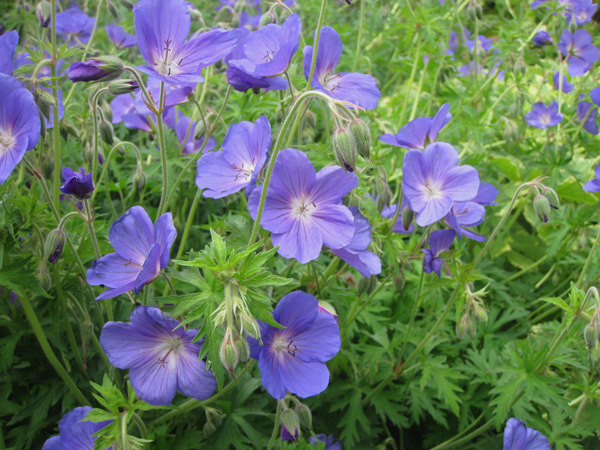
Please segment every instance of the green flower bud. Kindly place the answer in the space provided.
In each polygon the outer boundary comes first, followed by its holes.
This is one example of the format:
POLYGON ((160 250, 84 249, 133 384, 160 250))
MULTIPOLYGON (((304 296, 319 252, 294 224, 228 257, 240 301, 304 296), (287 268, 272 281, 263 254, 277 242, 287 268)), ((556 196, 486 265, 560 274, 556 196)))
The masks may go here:
POLYGON ((515 141, 519 138, 518 127, 517 125, 514 121, 506 119, 505 121, 504 138, 507 143, 510 143, 515 141))
POLYGON ((115 4, 110 1, 108 1, 107 4, 107 8, 110 14, 116 19, 120 19, 120 16, 117 8, 115 4))
POLYGON ((375 277, 361 277, 357 285, 357 296, 361 296, 366 293, 366 294, 370 294, 373 290, 376 284, 376 280, 375 277))
POLYGON ((549 187, 545 186, 544 187, 542 193, 542 195, 548 199, 549 204, 551 208, 555 209, 559 209, 560 207, 560 201, 558 196, 555 190, 549 187))
POLYGON ((539 193, 534 200, 534 210, 539 219, 545 223, 547 223, 551 213, 551 209, 549 199, 539 193))
POLYGON ((212 422, 208 421, 204 424, 203 428, 203 432, 205 437, 209 436, 215 433, 216 432, 216 428, 214 424, 212 422))
POLYGON ((109 145, 112 146, 114 142, 114 133, 113 128, 111 123, 103 119, 99 125, 99 131, 101 139, 109 145))
POLYGON ((135 175, 133 180, 135 186, 137 190, 142 190, 145 186, 147 181, 147 177, 143 170, 142 164, 138 164, 135 175))
POLYGON ((308 429, 312 429, 312 415, 309 407, 304 404, 298 404, 295 409, 299 417, 300 425, 308 429))
POLYGON ((113 95, 119 95, 136 91, 140 87, 136 80, 126 80, 120 79, 112 81, 108 85, 108 92, 113 95))
POLYGON ((459 340, 463 339, 467 333, 468 323, 469 319, 467 315, 464 315, 459 321, 456 326, 456 334, 459 340))
POLYGON ((282 424, 292 436, 296 436, 299 432, 300 428, 300 420, 297 413, 295 411, 288 409, 284 409, 281 415, 281 422, 282 424))
POLYGON ((475 19, 482 20, 483 18, 483 13, 481 5, 476 1, 472 1, 467 7, 467 14, 470 20, 477 20, 475 19))
POLYGON ((61 256, 63 252, 65 244, 66 236, 64 231, 58 229, 54 229, 47 235, 46 240, 44 246, 44 254, 46 255, 48 263, 53 263, 57 261, 61 256))
POLYGON ((244 363, 248 360, 250 356, 250 352, 248 344, 246 339, 242 336, 234 341, 235 346, 238 356, 239 362, 244 363))
POLYGON ((474 317, 478 320, 486 323, 488 322, 488 318, 487 311, 482 306, 475 302, 474 307, 474 317))
POLYGON ((201 12, 194 8, 190 8, 192 9, 189 9, 191 18, 192 20, 200 22, 203 22, 203 17, 201 13, 201 12))
POLYGON ((40 24, 43 28, 47 28, 50 24, 52 11, 50 3, 46 1, 42 1, 37 5, 36 10, 36 14, 39 20, 40 24))
POLYGON ((589 350, 591 350, 595 343, 597 342, 600 335, 600 331, 592 322, 585 327, 584 332, 584 337, 587 345, 589 350))
POLYGON ((403 272, 402 271, 399 273, 397 273, 393 275, 393 284, 398 293, 401 293, 405 287, 406 279, 403 272))
POLYGON ((215 20, 217 23, 230 23, 232 22, 234 18, 233 11, 228 7, 223 7, 218 11, 216 15, 215 20))
POLYGON ((413 221, 415 216, 414 212, 410 207, 406 206, 402 211, 402 225, 404 230, 409 230, 409 228, 413 221))
POLYGON ((467 331, 468 335, 473 339, 476 337, 477 333, 477 327, 476 322, 470 319, 470 318, 466 320, 467 331))
POLYGON ((262 16, 259 23, 259 28, 261 28, 264 26, 271 24, 277 24, 278 20, 278 17, 275 10, 271 9, 269 9, 269 11, 262 15, 262 16))
POLYGON ((219 354, 221 362, 225 368, 229 373, 233 374, 236 367, 238 363, 238 354, 235 345, 233 344, 229 330, 227 330, 225 337, 221 344, 219 354))
POLYGON ((355 164, 357 152, 357 144, 352 132, 347 128, 336 129, 333 136, 334 154, 337 162, 348 172, 354 172, 356 168, 355 164))
POLYGON ((41 113, 48 119, 50 118, 50 108, 55 105, 55 101, 51 93, 39 88, 38 88, 33 91, 34 99, 41 113))
POLYGON ((359 119, 355 119, 350 124, 349 128, 352 133, 355 140, 358 154, 362 157, 367 161, 370 162, 371 134, 369 127, 363 120, 359 119))

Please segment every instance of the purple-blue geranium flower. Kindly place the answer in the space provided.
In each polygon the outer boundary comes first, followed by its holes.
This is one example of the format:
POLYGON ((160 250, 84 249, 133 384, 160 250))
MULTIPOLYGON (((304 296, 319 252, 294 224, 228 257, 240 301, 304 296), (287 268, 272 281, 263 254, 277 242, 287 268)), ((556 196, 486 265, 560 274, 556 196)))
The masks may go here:
POLYGON ((0 37, 0 73, 2 74, 11 75, 15 67, 14 59, 15 51, 19 41, 19 33, 15 30, 2 34, 0 37))
POLYGON ((283 74, 288 68, 292 58, 297 50, 302 27, 300 18, 297 14, 293 14, 286 19, 282 25, 269 24, 250 34, 244 40, 243 58, 229 60, 229 64, 257 78, 278 76, 283 74))
POLYGON ((84 44, 88 43, 95 24, 95 18, 87 16, 83 11, 77 7, 73 7, 64 11, 64 12, 56 14, 56 31, 59 36, 71 46, 77 44, 84 44))
POLYGON ((569 30, 564 29, 558 47, 562 54, 567 58, 568 66, 567 70, 570 76, 578 76, 582 75, 591 69, 593 63, 597 61, 600 57, 600 53, 597 47, 592 44, 592 36, 585 29, 578 29, 572 34, 569 30))
POLYGON ((600 107, 600 86, 598 86, 590 91, 589 95, 595 105, 600 107))
MULTIPOLYGON (((562 92, 567 93, 569 93, 573 91, 574 87, 572 83, 568 82, 567 78, 565 74, 563 74, 562 87, 562 92)), ((555 72, 552 77, 553 86, 555 90, 559 90, 559 72, 555 72)))
MULTIPOLYGON (((367 74, 342 72, 334 73, 343 50, 343 45, 340 37, 336 30, 330 27, 322 27, 313 78, 311 84, 312 88, 323 92, 334 99, 349 102, 367 110, 371 110, 377 107, 378 101, 381 94, 378 88, 375 78, 367 74)), ((312 46, 306 46, 304 50, 304 76, 308 80, 310 72, 314 50, 312 46)))
MULTIPOLYGON (((340 166, 327 166, 317 173, 306 155, 299 150, 291 149, 282 149, 279 154, 275 163, 267 193, 261 224, 266 229, 272 233, 271 238, 274 246, 279 246, 278 253, 287 258, 294 258, 303 264, 318 258, 323 244, 333 250, 347 246, 351 241, 355 231, 353 214, 347 207, 341 204, 342 198, 358 185, 358 178, 352 173, 348 173, 340 166)), ((256 219, 262 188, 257 186, 250 195, 248 205, 252 218, 256 219)))
POLYGON ((87 272, 87 282, 91 285, 105 285, 109 289, 96 298, 96 300, 112 298, 133 289, 136 294, 147 284, 154 280, 168 264, 170 259, 170 250, 177 234, 170 212, 160 216, 154 226, 146 211, 141 206, 134 206, 113 223, 109 232, 109 239, 116 251, 93 262, 91 267, 87 272))
POLYGON ((439 142, 427 146, 425 151, 415 150, 409 150, 404 157, 403 166, 403 178, 402 182, 403 194, 406 198, 412 210, 417 214, 416 223, 420 226, 426 226, 436 222, 447 215, 455 202, 464 202, 473 199, 477 194, 480 185, 478 171, 469 165, 458 166, 459 157, 457 152, 450 144, 439 142))
POLYGON ((354 222, 355 230, 351 242, 343 248, 330 250, 337 256, 360 272, 365 277, 369 277, 381 273, 381 260, 377 255, 367 249, 372 240, 372 233, 371 226, 368 219, 362 215, 356 206, 351 206, 350 209, 354 217, 354 222))
POLYGON ((126 33, 123 27, 114 24, 110 24, 105 27, 106 32, 110 41, 116 46, 120 48, 126 48, 136 46, 138 41, 136 35, 131 35, 126 33))
POLYGON ((73 82, 90 82, 109 81, 118 78, 123 72, 124 66, 121 60, 117 58, 109 56, 102 56, 94 59, 83 62, 74 62, 69 69, 69 79, 73 82))
POLYGON ((266 323, 260 322, 262 345, 254 338, 248 337, 251 356, 258 361, 262 384, 272 397, 282 400, 288 391, 302 398, 313 396, 322 392, 328 387, 330 374, 325 363, 337 354, 341 346, 339 326, 333 315, 320 311, 317 299, 312 295, 299 291, 295 291, 283 296, 272 313, 274 320, 285 328, 276 328, 266 323))
POLYGON ((34 148, 40 139, 41 125, 39 111, 32 94, 22 86, 18 80, 10 76, 0 73, 0 184, 4 184, 15 167, 24 156, 25 152, 34 148))
POLYGON ((430 248, 422 249, 424 254, 423 265, 423 271, 426 273, 436 273, 439 278, 441 278, 441 270, 443 263, 443 259, 439 256, 449 249, 453 242, 456 235, 455 231, 446 229, 447 230, 435 230, 430 234, 428 243, 430 248))
POLYGON ((197 165, 196 185, 201 189, 205 189, 203 196, 209 198, 220 198, 237 192, 246 187, 246 193, 254 186, 258 174, 264 165, 271 145, 271 130, 269 122, 266 116, 262 116, 254 123, 246 121, 231 125, 225 137, 222 145, 223 151, 217 152, 210 152, 202 156, 197 165))
MULTIPOLYGON (((84 420, 89 412, 93 410, 91 407, 86 406, 84 407, 78 407, 63 416, 59 423, 60 435, 47 439, 41 450, 94 450, 94 442, 98 437, 91 436, 111 423, 111 420, 99 422, 93 422, 84 420)), ((108 450, 113 449, 112 445, 108 450)))
POLYGON ((484 206, 494 204, 494 201, 499 191, 491 184, 481 182, 476 197, 467 202, 455 202, 452 209, 445 218, 445 222, 456 232, 460 240, 463 235, 471 239, 481 242, 485 241, 485 237, 470 230, 465 227, 472 227, 480 225, 484 221, 486 212, 484 206))
POLYGON ((163 313, 156 307, 136 306, 130 317, 130 323, 116 322, 106 322, 100 336, 100 343, 111 364, 119 369, 130 369, 129 378, 132 386, 139 398, 152 405, 170 405, 177 391, 198 400, 205 400, 213 394, 217 386, 215 377, 206 367, 205 362, 198 357, 204 340, 193 342, 199 330, 181 327, 180 322, 163 313))
POLYGON ((515 418, 510 418, 507 423, 504 432, 503 450, 551 450, 551 448, 547 438, 538 431, 531 428, 527 428, 525 424, 520 420, 515 418))
POLYGON ((591 21, 594 14, 598 6, 590 0, 571 0, 566 4, 565 17, 568 23, 570 24, 574 22, 577 25, 582 25, 586 23, 591 21))
POLYGON ((533 44, 539 46, 544 46, 549 45, 553 43, 553 41, 551 37, 548 32, 544 30, 540 30, 534 37, 532 40, 533 44))
MULTIPOLYGON (((478 35, 477 49, 478 53, 481 52, 486 53, 490 51, 493 47, 493 41, 481 35, 478 35)), ((463 35, 465 42, 465 44, 470 52, 473 53, 475 49, 475 39, 470 39, 471 33, 466 27, 463 31, 463 35)))
POLYGON ((586 102, 579 102, 577 108, 577 120, 580 122, 585 120, 583 127, 588 132, 593 135, 597 135, 599 130, 596 121, 598 110, 592 103, 586 102))
POLYGON ((594 171, 595 171, 596 178, 593 179, 589 181, 583 186, 583 190, 590 192, 600 192, 600 163, 595 167, 594 171))
MULTIPOLYGON (((206 137, 204 134, 200 136, 196 134, 197 123, 186 116, 181 115, 181 117, 177 118, 174 124, 170 122, 169 126, 174 129, 178 140, 183 147, 183 154, 192 154, 197 152, 202 146, 206 137)), ((203 154, 212 151, 216 146, 216 142, 215 138, 211 136, 208 141, 203 150, 203 154)))
POLYGON ((315 437, 311 436, 310 438, 310 442, 315 445, 318 445, 318 441, 325 443, 325 450, 342 450, 342 441, 338 441, 331 435, 328 436, 324 434, 317 434, 315 437))
POLYGON ((448 112, 451 104, 447 103, 442 105, 434 117, 418 117, 411 121, 396 133, 396 135, 390 134, 384 134, 378 139, 383 142, 391 145, 408 149, 418 149, 422 150, 431 143, 435 142, 439 133, 452 118, 452 114, 448 112))
POLYGON ((563 118, 563 114, 558 112, 558 103, 555 101, 548 106, 541 102, 534 103, 532 110, 523 116, 527 124, 533 127, 541 129, 545 129, 552 126, 556 126, 563 118))
POLYGON ((73 195, 80 200, 86 199, 93 191, 94 187, 91 173, 86 174, 83 168, 80 168, 80 172, 76 172, 66 166, 62 170, 63 185, 59 188, 62 193, 69 195, 73 195))
POLYGON ((177 85, 187 83, 204 81, 200 70, 215 63, 230 53, 236 42, 236 34, 220 29, 216 29, 203 33, 194 35, 191 39, 186 41, 191 27, 191 19, 189 10, 185 0, 142 0, 133 8, 134 23, 141 54, 148 65, 139 67, 140 70, 162 81, 177 85))

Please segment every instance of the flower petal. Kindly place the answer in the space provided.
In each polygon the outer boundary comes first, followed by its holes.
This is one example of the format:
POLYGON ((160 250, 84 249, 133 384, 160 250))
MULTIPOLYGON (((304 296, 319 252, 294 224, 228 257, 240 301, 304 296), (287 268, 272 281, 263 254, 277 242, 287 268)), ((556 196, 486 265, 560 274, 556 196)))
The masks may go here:
POLYGON ((199 353, 201 346, 197 343, 186 343, 184 349, 181 349, 177 363, 178 368, 177 383, 177 389, 187 396, 200 400, 204 400, 210 397, 216 391, 217 385, 215 376, 206 367, 205 361, 199 360, 199 353))
POLYGON ((153 224, 145 209, 140 206, 135 206, 126 211, 126 213, 114 222, 110 229, 109 236, 110 241, 118 254, 126 259, 130 259, 137 264, 142 265, 144 262, 154 242, 155 233, 153 224))

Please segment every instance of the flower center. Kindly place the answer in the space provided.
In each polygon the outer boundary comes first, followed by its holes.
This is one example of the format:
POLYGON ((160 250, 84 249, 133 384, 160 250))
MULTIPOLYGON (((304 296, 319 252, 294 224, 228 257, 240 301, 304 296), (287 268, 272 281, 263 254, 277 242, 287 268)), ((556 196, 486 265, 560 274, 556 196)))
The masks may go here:
POLYGON ((245 183, 250 182, 255 166, 254 160, 251 164, 243 163, 239 166, 234 165, 233 167, 237 170, 237 174, 234 181, 239 182, 245 183))
POLYGON ((427 199, 431 199, 440 198, 442 195, 442 184, 439 180, 427 179, 424 184, 423 189, 425 195, 427 199))
POLYGON ((316 203, 309 198, 303 196, 292 201, 292 215, 297 218, 309 218, 316 209, 317 207, 316 203))
POLYGON ((179 351, 183 345, 180 338, 176 337, 172 337, 165 341, 165 342, 162 346, 163 352, 163 356, 159 357, 158 361, 163 367, 169 363, 169 359, 168 359, 170 355, 176 357, 178 356, 179 351))
POLYGON ((268 49, 266 49, 266 52, 264 56, 264 60, 267 62, 268 62, 272 61, 274 56, 276 52, 268 49))
POLYGON ((322 78, 321 83, 325 90, 332 92, 333 91, 337 88, 341 80, 341 74, 330 74, 322 78))
POLYGON ((12 133, 12 132, 8 130, 4 130, 0 129, 0 156, 10 150, 14 145, 16 141, 16 137, 12 133))
POLYGON ((551 121, 551 119, 550 115, 546 113, 547 114, 543 114, 540 118, 540 121, 542 124, 549 125, 551 121))
POLYGON ((180 67, 183 61, 183 58, 178 58, 178 56, 171 47, 171 41, 167 40, 164 47, 164 55, 159 56, 158 61, 154 63, 156 70, 163 75, 170 76, 179 74, 181 71, 180 67))
POLYGON ((282 356, 286 352, 292 356, 296 357, 295 356, 297 350, 297 346, 293 342, 293 338, 289 338, 283 334, 280 335, 274 338, 272 346, 278 356, 282 356))

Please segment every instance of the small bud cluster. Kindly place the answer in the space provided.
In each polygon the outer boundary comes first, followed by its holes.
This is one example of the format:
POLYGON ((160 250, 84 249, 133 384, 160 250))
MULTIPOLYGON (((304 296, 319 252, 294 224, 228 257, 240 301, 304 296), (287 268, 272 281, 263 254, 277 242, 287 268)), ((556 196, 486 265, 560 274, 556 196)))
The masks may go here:
POLYGON ((456 326, 456 331, 457 337, 461 340, 467 335, 474 339, 477 333, 477 322, 487 323, 488 320, 487 311, 484 306, 484 302, 483 298, 487 291, 487 286, 477 291, 471 291, 471 290, 468 284, 466 287, 466 293, 465 312, 459 321, 456 326))
POLYGON ((334 155, 337 162, 348 172, 354 172, 356 169, 356 156, 359 155, 370 163, 371 132, 367 124, 360 119, 353 119, 347 127, 336 129, 333 136, 334 155))

